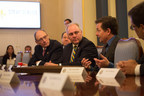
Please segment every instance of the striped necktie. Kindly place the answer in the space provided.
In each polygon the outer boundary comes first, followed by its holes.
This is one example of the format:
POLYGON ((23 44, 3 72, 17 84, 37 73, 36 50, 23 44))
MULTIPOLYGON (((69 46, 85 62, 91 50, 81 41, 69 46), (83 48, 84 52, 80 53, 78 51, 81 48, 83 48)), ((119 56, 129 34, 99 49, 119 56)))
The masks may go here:
POLYGON ((71 57, 70 62, 71 63, 74 61, 76 53, 77 47, 78 46, 74 46, 73 48, 73 52, 71 57))

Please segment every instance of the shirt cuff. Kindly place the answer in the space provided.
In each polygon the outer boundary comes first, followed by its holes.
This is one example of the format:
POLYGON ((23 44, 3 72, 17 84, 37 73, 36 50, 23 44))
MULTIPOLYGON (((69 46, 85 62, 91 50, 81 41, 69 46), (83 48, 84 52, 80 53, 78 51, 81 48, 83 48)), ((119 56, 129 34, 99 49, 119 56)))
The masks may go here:
POLYGON ((138 64, 137 66, 136 64, 135 71, 135 75, 140 75, 140 64, 138 64))
POLYGON ((40 66, 39 65, 41 61, 42 60, 36 62, 36 66, 40 66))
POLYGON ((114 68, 114 65, 111 61, 108 66, 108 68, 114 68))
POLYGON ((140 77, 137 77, 136 75, 135 79, 135 83, 139 88, 141 86, 140 81, 140 77))

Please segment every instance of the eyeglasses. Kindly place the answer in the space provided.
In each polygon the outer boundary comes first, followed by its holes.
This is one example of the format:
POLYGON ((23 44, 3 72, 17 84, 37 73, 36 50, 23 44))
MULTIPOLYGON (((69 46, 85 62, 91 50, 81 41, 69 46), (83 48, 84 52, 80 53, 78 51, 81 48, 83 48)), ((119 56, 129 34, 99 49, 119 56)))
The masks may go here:
POLYGON ((38 40, 36 41, 41 42, 46 39, 47 39, 48 35, 46 35, 44 36, 38 40))

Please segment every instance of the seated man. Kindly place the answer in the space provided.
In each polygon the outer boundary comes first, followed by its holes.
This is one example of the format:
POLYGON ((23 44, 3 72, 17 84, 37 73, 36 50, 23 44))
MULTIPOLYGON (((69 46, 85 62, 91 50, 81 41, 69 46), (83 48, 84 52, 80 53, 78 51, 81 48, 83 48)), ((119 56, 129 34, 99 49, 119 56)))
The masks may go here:
POLYGON ((29 45, 25 46, 24 50, 25 48, 25 53, 30 53, 30 58, 32 58, 32 49, 30 45, 29 45))
POLYGON ((61 40, 62 42, 63 48, 68 44, 72 42, 70 41, 66 32, 63 32, 61 36, 61 40))
POLYGON ((25 46, 25 52, 31 52, 32 50, 31 46, 30 45, 26 45, 28 46, 25 46))
MULTIPOLYGON (((95 66, 95 62, 94 62, 93 58, 97 58, 98 56, 97 50, 96 47, 93 42, 90 41, 86 38, 82 36, 82 30, 80 28, 78 24, 71 24, 73 23, 69 24, 66 30, 66 34, 67 33, 69 38, 71 42, 71 43, 64 47, 63 52, 63 60, 62 65, 67 66, 67 65, 72 66, 82 66, 81 61, 84 58, 88 59, 92 62, 91 66, 95 66)), ((53 64, 47 64, 47 66, 51 65, 53 64)))
POLYGON ((30 66, 33 65, 38 65, 36 66, 41 65, 43 65, 49 62, 58 63, 62 62, 62 58, 61 53, 62 55, 63 50, 62 46, 58 41, 49 39, 49 38, 48 34, 44 31, 42 30, 38 30, 34 35, 35 41, 37 44, 35 47, 35 51, 31 59, 30 60, 28 65, 30 66))
MULTIPOLYGON (((96 25, 97 33, 96 31, 96 36, 98 36, 100 43, 101 41, 104 45, 105 44, 100 55, 101 58, 100 59, 94 58, 95 61, 97 66, 100 68, 105 67, 111 68, 114 67, 114 59, 115 49, 117 45, 117 44, 120 39, 117 35, 118 33, 118 23, 116 19, 116 18, 109 16, 105 17, 103 17, 95 21, 96 25)), ((86 68, 92 63, 90 62, 86 59, 84 58, 82 61, 83 66, 85 66, 86 68)))
MULTIPOLYGON (((135 31, 139 38, 143 39, 144 41, 144 18, 143 20, 144 16, 144 2, 143 2, 139 4, 134 7, 129 11, 128 15, 130 16, 131 24, 131 29, 135 31)), ((144 53, 143 55, 140 59, 140 60, 136 62, 135 60, 121 61, 117 63, 117 67, 121 69, 125 74, 130 75, 144 75, 144 53)))

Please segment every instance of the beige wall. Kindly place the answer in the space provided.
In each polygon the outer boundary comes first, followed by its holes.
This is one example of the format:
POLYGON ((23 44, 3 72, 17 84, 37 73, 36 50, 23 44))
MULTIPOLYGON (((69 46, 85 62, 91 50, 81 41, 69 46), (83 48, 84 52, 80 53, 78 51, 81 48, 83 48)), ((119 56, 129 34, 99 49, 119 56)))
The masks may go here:
POLYGON ((96 29, 96 23, 95 25, 96 15, 96 0, 83 0, 83 22, 84 36, 88 38, 90 40, 95 43, 96 46, 97 44, 96 29))

